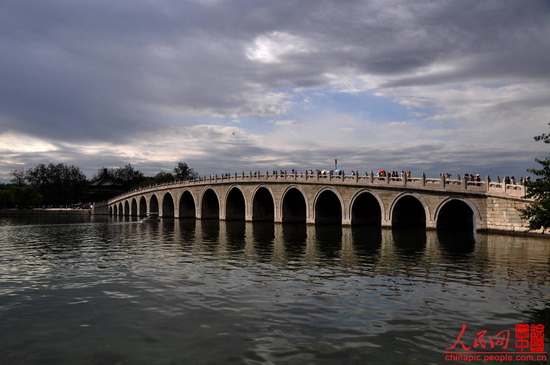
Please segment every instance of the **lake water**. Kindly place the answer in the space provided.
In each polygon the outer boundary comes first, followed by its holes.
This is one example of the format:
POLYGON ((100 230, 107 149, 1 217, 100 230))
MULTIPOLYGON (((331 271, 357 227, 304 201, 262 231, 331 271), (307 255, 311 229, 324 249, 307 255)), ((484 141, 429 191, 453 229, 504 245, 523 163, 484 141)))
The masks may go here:
POLYGON ((165 219, 155 224, 107 217, 37 216, 0 219, 0 364, 430 364, 461 363, 445 361, 445 352, 457 339, 463 323, 468 326, 461 340, 471 347, 478 332, 485 330, 489 336, 523 323, 549 324, 550 302, 550 239, 489 234, 466 234, 328 226, 320 227, 292 224, 255 223, 165 219))

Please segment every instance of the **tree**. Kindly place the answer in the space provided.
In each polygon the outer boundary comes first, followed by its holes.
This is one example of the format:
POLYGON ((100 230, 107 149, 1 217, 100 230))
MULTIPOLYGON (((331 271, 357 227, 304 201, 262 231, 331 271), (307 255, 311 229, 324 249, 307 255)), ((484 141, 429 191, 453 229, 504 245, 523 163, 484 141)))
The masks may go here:
POLYGON ((175 180, 173 175, 171 173, 160 171, 162 172, 156 173, 158 174, 153 177, 148 179, 147 182, 148 185, 162 184, 172 182, 175 180))
MULTIPOLYGON (((543 232, 550 227, 550 154, 544 159, 536 159, 534 160, 542 166, 537 169, 527 169, 531 174, 542 177, 527 183, 527 189, 526 198, 532 198, 534 201, 525 208, 520 210, 522 219, 528 219, 528 226, 529 230, 537 230, 542 228, 543 232)), ((533 138, 537 141, 542 141, 547 144, 550 144, 550 134, 543 134, 533 138)))
POLYGON ((166 172, 160 171, 162 172, 156 173, 158 174, 153 177, 148 177, 144 179, 141 183, 134 187, 137 188, 143 188, 148 186, 161 184, 168 183, 175 181, 173 174, 166 172))
POLYGON ((121 183, 127 191, 134 186, 139 184, 145 180, 145 177, 143 173, 135 169, 131 164, 128 164, 123 167, 121 167, 109 171, 113 177, 121 183))
POLYGON ((180 180, 194 179, 198 178, 198 173, 196 173, 193 169, 188 167, 187 163, 183 162, 178 162, 174 168, 173 170, 175 179, 180 180))
POLYGON ((4 209, 11 205, 12 203, 11 195, 9 190, 4 188, 1 188, 0 191, 0 209, 4 209))
POLYGON ((12 183, 17 185, 20 186, 25 184, 26 173, 24 169, 16 169, 12 171, 11 170, 10 174, 12 177, 11 182, 12 180, 12 183))
MULTIPOLYGON (((545 143, 549 144, 550 142, 550 134, 544 134, 544 133, 538 136, 536 136, 533 138, 537 141, 541 140, 545 143)), ((548 123, 549 125, 550 127, 550 123, 548 123)))
MULTIPOLYGON (((73 165, 67 165, 62 163, 56 164, 51 163, 48 165, 40 164, 33 168, 28 169, 25 173, 25 180, 31 185, 38 189, 38 194, 42 196, 45 204, 59 205, 64 204, 77 203, 87 184, 86 177, 79 168, 73 165)), ((12 176, 16 176, 17 172, 13 171, 12 176)))
POLYGON ((156 184, 160 184, 172 182, 175 180, 173 175, 170 173, 165 172, 161 171, 153 178, 156 184))
POLYGON ((38 191, 38 187, 33 186, 24 185, 26 186, 12 186, 10 190, 11 204, 19 206, 28 206, 39 205, 42 201, 42 195, 38 191))

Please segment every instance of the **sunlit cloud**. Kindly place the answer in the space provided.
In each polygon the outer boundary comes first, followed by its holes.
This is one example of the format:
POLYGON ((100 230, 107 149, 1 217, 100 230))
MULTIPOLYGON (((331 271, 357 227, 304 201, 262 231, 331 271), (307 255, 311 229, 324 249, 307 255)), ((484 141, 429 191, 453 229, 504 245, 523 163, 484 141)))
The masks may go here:
POLYGON ((246 51, 246 55, 250 60, 257 61, 264 63, 280 63, 287 56, 303 53, 308 53, 314 51, 309 42, 299 36, 283 32, 275 31, 268 34, 259 35, 254 41, 253 45, 249 46, 246 51))
POLYGON ((53 144, 35 137, 19 134, 11 133, 6 133, 0 134, 0 150, 4 153, 19 154, 45 152, 57 151, 59 148, 53 144))
POLYGON ((38 163, 63 162, 80 166, 89 176, 102 166, 115 167, 131 163, 148 174, 169 170, 181 159, 205 174, 244 170, 325 166, 337 157, 345 169, 396 166, 436 174, 444 170, 484 169, 491 174, 506 168, 517 176, 548 150, 546 145, 534 142, 532 137, 546 131, 549 111, 550 77, 548 70, 550 55, 548 5, 543 2, 498 2, 394 0, 355 2, 304 0, 297 6, 281 2, 253 2, 230 0, 186 0, 179 2, 141 0, 110 2, 48 2, 33 1, 4 3, 0 25, 0 139, 0 180, 6 181, 14 168, 30 168, 38 163))

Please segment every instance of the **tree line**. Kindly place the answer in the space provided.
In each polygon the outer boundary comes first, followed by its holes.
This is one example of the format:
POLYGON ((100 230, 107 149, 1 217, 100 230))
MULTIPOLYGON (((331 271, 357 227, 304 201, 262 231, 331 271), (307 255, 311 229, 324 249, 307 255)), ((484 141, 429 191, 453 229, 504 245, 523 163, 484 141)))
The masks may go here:
MULTIPOLYGON (((529 230, 537 230, 542 229, 544 231, 550 228, 550 153, 543 159, 534 159, 541 166, 538 168, 527 169, 531 174, 542 177, 528 184, 528 189, 525 197, 533 199, 533 202, 524 209, 520 209, 521 217, 527 220, 529 230)), ((543 143, 550 144, 550 134, 543 134, 533 137, 537 141, 542 141, 543 143)))
POLYGON ((100 168, 89 181, 80 168, 75 166, 62 163, 55 164, 51 163, 47 165, 41 164, 27 170, 17 169, 10 172, 11 184, 0 184, 0 208, 23 207, 43 205, 50 206, 61 206, 84 202, 87 187, 92 182, 100 178, 105 170, 123 191, 128 191, 136 188, 179 180, 193 179, 198 178, 198 174, 184 162, 178 162, 171 172, 160 172, 153 176, 147 176, 129 164, 116 168, 100 168))

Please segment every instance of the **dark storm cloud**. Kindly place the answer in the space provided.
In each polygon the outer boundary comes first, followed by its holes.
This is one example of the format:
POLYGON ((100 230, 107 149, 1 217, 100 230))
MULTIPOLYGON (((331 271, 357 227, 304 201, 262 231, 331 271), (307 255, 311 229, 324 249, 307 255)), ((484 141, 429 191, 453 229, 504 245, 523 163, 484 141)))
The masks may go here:
MULTIPOLYGON (((550 58, 550 5, 549 1, 475 0, 450 1, 346 0, 259 1, 255 0, 194 0, 181 1, 159 0, 77 1, 69 0, 3 2, 0 8, 0 131, 33 136, 52 142, 113 143, 129 142, 137 134, 152 133, 166 127, 205 123, 200 118, 250 116, 261 120, 264 116, 285 115, 293 106, 284 90, 323 89, 344 78, 376 80, 364 89, 384 92, 400 102, 411 95, 400 96, 397 89, 449 85, 471 82, 475 84, 504 84, 508 82, 536 80, 540 85, 548 82, 550 58)), ((249 145, 223 151, 215 147, 200 161, 210 166, 213 154, 224 153, 227 161, 244 156, 255 156, 236 162, 249 166, 271 161, 276 154, 281 161, 299 160, 293 152, 249 145)), ((44 157, 81 156, 60 143, 55 153, 44 151, 44 157)), ((303 150, 304 162, 330 159, 330 153, 303 150)), ((510 100, 502 103, 500 108, 520 108, 534 101, 510 100)), ((114 154, 104 158, 112 165, 123 161, 114 154)), ((92 161, 93 156, 82 154, 82 162, 92 161)))
POLYGON ((498 73, 513 76, 548 76, 549 46, 545 40, 550 22, 548 2, 542 1, 523 2, 501 1, 396 2, 332 1, 316 0, 295 2, 222 1, 202 4, 194 1, 47 1, 6 2, 2 5, 0 73, 0 103, 3 127, 9 129, 51 138, 68 139, 115 139, 137 130, 154 127, 162 118, 162 108, 178 108, 184 111, 218 114, 259 113, 247 100, 251 94, 268 91, 275 87, 308 87, 324 85, 326 72, 340 68, 354 69, 359 73, 393 75, 389 86, 444 82, 498 73), (309 39, 316 51, 287 58, 279 65, 259 65, 244 58, 245 48, 259 35, 281 30, 309 39), (438 61, 453 60, 458 57, 465 60, 458 69, 443 75, 411 77, 409 73, 438 61))

